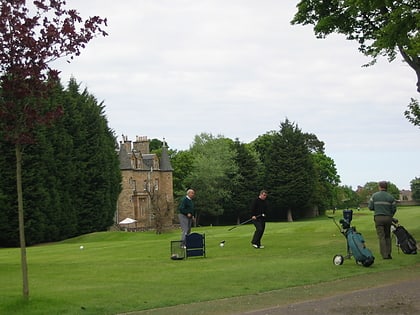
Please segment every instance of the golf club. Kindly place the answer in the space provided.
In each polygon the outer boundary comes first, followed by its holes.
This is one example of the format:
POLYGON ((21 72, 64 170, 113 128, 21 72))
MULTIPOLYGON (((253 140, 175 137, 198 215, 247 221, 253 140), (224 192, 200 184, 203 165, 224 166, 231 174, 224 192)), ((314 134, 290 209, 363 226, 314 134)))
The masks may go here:
MULTIPOLYGON (((249 219, 241 223, 239 223, 239 224, 232 227, 227 230, 230 231, 236 228, 249 222, 253 220, 252 218, 250 219, 249 219)), ((261 216, 262 215, 258 215, 257 218, 261 216)))
POLYGON ((326 216, 329 218, 333 220, 333 221, 340 231, 340 233, 342 229, 337 222, 335 218, 336 217, 330 216, 326 216))

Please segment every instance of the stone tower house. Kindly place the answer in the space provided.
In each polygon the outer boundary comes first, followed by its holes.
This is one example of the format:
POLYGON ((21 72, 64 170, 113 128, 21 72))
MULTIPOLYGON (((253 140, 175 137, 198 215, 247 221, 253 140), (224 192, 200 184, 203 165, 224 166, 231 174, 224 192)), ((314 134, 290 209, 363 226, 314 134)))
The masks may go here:
POLYGON ((116 224, 127 218, 136 219, 135 227, 138 229, 155 229, 159 232, 165 227, 171 225, 174 217, 173 186, 173 170, 170 161, 165 140, 163 144, 161 157, 160 160, 156 154, 151 154, 149 148, 150 141, 144 136, 137 136, 134 142, 130 141, 127 137, 123 135, 123 141, 120 141, 119 155, 120 167, 122 175, 122 190, 119 196, 117 207, 116 220, 116 224))

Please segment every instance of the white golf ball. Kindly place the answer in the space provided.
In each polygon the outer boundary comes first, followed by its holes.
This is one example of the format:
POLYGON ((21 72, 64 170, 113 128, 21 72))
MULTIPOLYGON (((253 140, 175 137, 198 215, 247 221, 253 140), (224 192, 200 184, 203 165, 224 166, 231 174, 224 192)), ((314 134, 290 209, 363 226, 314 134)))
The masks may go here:
POLYGON ((224 243, 220 243, 220 247, 224 247, 224 243))
POLYGON ((80 247, 80 250, 83 250, 84 248, 84 246, 82 244, 80 247))

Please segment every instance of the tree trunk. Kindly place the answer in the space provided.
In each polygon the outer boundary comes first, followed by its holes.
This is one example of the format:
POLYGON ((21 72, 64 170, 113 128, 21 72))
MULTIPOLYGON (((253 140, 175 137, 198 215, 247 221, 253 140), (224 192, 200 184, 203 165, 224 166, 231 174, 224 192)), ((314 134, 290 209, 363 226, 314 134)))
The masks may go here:
POLYGON ((199 226, 200 214, 201 213, 196 213, 195 219, 193 221, 193 226, 195 227, 199 226))
POLYGON ((313 210, 312 217, 318 217, 320 214, 318 206, 314 205, 316 206, 313 206, 313 210))
POLYGON ((287 221, 289 222, 293 222, 293 219, 292 212, 291 208, 288 208, 287 213, 287 221))
POLYGON ((26 251, 25 231, 24 222, 23 198, 22 181, 22 144, 15 144, 16 162, 16 180, 17 186, 18 208, 19 230, 20 245, 21 253, 21 263, 23 286, 23 296, 24 300, 29 300, 29 292, 28 273, 26 251))

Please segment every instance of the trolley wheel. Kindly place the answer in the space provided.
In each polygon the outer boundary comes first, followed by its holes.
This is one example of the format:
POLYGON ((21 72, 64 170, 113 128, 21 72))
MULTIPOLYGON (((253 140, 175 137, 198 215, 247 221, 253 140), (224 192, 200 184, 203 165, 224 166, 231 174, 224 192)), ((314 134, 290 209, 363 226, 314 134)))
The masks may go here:
POLYGON ((342 265, 344 261, 344 257, 341 255, 336 255, 333 257, 333 261, 334 265, 342 265))

